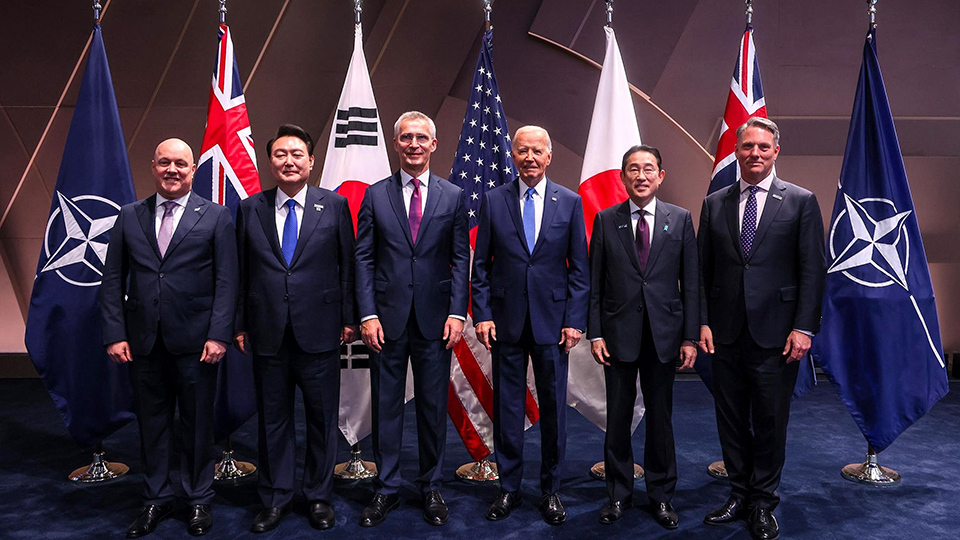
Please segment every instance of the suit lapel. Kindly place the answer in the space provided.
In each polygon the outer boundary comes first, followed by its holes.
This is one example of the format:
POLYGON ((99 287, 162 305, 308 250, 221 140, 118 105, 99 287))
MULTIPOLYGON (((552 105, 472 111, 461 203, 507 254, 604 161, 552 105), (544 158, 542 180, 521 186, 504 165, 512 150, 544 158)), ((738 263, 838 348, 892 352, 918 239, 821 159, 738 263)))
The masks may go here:
POLYGON ((660 202, 656 205, 656 212, 650 253, 647 264, 647 274, 653 268, 661 251, 666 239, 670 234, 671 219, 670 214, 664 203, 660 202))
POLYGON ((149 244, 152 248, 158 260, 161 259, 155 227, 156 211, 156 200, 157 194, 147 198, 140 204, 136 207, 136 212, 140 225, 149 244))
POLYGON ((751 250, 751 255, 757 251, 757 247, 762 243, 763 239, 771 224, 774 220, 782 205, 784 192, 786 188, 778 178, 774 177, 765 201, 763 211, 760 218, 751 250))
POLYGON ((442 190, 442 184, 439 178, 431 174, 428 183, 427 198, 425 208, 422 216, 421 223, 418 234, 418 241, 423 237, 432 218, 438 206, 442 190))
POLYGON ((520 198, 521 181, 518 179, 512 182, 511 186, 503 196, 507 198, 506 205, 513 221, 521 243, 529 254, 531 249, 526 242, 522 219, 520 212, 520 198))
POLYGON ((278 260, 285 264, 285 260, 281 250, 276 221, 276 201, 277 187, 261 193, 259 202, 256 207, 257 213, 266 238, 278 260))
POLYGON ((178 245, 194 227, 209 207, 202 198, 191 192, 186 202, 179 222, 166 251, 165 258, 169 256, 174 251, 178 245))
POLYGON ((291 267, 296 263, 306 244, 318 225, 324 209, 322 202, 323 196, 321 191, 308 186, 305 196, 305 203, 303 208, 302 219, 296 247, 291 263, 291 267))
POLYGON ((557 186, 545 177, 546 184, 544 193, 543 212, 539 234, 537 237, 536 245, 533 251, 535 254, 539 246, 543 244, 544 240, 545 234, 553 220, 557 209, 558 201, 557 195, 559 190, 557 186))
POLYGON ((414 245, 410 231, 409 222, 402 195, 402 177, 399 171, 393 175, 390 183, 386 187, 387 195, 393 209, 400 224, 400 230, 402 230, 407 240, 411 247, 414 245))
POLYGON ((734 244, 736 251, 740 256, 742 262, 744 259, 740 240, 739 219, 739 180, 728 188, 728 192, 724 198, 723 203, 723 210, 727 223, 731 239, 734 244))
POLYGON ((638 273, 641 273, 640 269, 632 223, 630 212, 630 205, 628 200, 620 206, 615 214, 614 221, 620 241, 627 253, 629 259, 638 273))

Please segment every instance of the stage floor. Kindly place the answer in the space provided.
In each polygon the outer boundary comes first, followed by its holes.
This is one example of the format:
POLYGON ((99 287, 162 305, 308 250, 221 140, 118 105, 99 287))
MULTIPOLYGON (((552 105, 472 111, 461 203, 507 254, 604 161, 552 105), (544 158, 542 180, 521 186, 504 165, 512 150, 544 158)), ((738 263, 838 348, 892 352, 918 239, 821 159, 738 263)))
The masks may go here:
MULTIPOLYGON (((449 426, 443 495, 450 508, 450 520, 444 527, 432 527, 421 520, 418 495, 412 482, 417 466, 413 405, 407 404, 402 469, 406 479, 402 503, 379 528, 364 529, 356 525, 360 512, 372 495, 370 484, 338 484, 335 494, 336 527, 321 533, 310 528, 305 515, 305 502, 298 498, 293 513, 274 532, 256 536, 247 531, 259 507, 255 483, 218 487, 211 540, 241 537, 422 539, 435 538, 504 539, 565 538, 580 540, 615 537, 725 539, 749 539, 749 534, 743 522, 713 528, 702 524, 703 515, 723 503, 729 491, 724 483, 707 475, 706 465, 720 458, 712 399, 700 381, 677 381, 675 389, 674 425, 676 434, 679 480, 674 505, 680 516, 680 530, 668 532, 656 525, 646 508, 633 509, 614 525, 600 525, 596 517, 606 498, 604 484, 589 478, 588 469, 602 458, 603 432, 568 408, 568 447, 561 497, 569 517, 559 528, 543 524, 535 507, 538 494, 539 432, 536 426, 526 433, 524 503, 509 519, 492 524, 482 517, 499 489, 494 485, 472 485, 453 480, 456 468, 470 460, 454 428, 449 426)), ((951 392, 879 457, 882 465, 896 469, 904 478, 899 485, 883 488, 854 484, 841 478, 840 468, 863 459, 866 443, 829 382, 822 380, 819 386, 793 405, 778 517, 783 538, 819 540, 864 538, 875 539, 955 539, 960 537, 960 519, 955 515, 960 494, 960 395, 957 383, 951 383, 951 392)), ((124 478, 104 485, 77 486, 65 479, 70 471, 90 461, 90 452, 74 444, 39 379, 27 380, 0 380, 0 538, 22 539, 59 538, 120 538, 138 510, 141 479, 136 425, 131 423, 104 441, 108 459, 128 464, 132 471, 124 478)), ((234 435, 237 458, 256 462, 256 424, 251 420, 234 435)), ((165 522, 148 538, 186 538, 183 510, 165 522)), ((634 436, 635 456, 642 457, 643 424, 634 436)), ((302 466, 302 410, 298 410, 299 457, 302 466)), ((636 485, 635 501, 645 501, 642 481, 636 485)), ((348 459, 348 446, 342 441, 339 450, 341 461, 348 459)), ((372 459, 368 439, 361 444, 366 459, 372 459)))

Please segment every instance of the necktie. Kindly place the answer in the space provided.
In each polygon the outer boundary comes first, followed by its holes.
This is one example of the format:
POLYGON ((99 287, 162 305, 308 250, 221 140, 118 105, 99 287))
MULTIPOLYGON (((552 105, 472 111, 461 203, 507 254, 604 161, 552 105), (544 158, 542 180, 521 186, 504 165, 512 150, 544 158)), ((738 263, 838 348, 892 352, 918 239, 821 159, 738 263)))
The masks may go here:
POLYGON ((749 257, 756 231, 757 221, 757 205, 756 194, 759 189, 759 186, 751 186, 749 195, 745 206, 741 228, 741 247, 745 258, 749 257))
POLYGON ((296 201, 292 199, 288 199, 285 204, 288 209, 287 215, 284 222, 282 244, 281 249, 288 268, 291 263, 296 249, 298 231, 297 230, 297 217, 295 211, 296 201))
POLYGON ((158 247, 162 258, 164 256, 172 237, 174 230, 174 211, 177 204, 173 201, 166 201, 161 204, 164 210, 158 234, 158 247))
POLYGON ((536 239, 535 216, 535 207, 533 197, 535 189, 531 187, 526 190, 526 197, 524 202, 523 217, 523 224, 525 237, 527 244, 528 250, 532 255, 535 245, 536 239))
POLYGON ((420 190, 420 181, 415 178, 412 181, 414 187, 410 202, 408 214, 408 219, 412 240, 416 243, 420 225, 422 220, 422 202, 420 190))
POLYGON ((650 252, 650 242, 649 227, 645 216, 646 212, 642 209, 638 211, 639 216, 635 241, 639 263, 642 271, 645 271, 650 252))

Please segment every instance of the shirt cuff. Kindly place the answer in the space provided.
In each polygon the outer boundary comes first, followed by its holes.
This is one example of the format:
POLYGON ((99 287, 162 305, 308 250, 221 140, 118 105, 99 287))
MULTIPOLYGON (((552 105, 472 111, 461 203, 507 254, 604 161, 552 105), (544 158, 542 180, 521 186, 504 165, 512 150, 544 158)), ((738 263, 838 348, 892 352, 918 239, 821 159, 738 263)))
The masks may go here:
POLYGON ((453 318, 462 321, 466 322, 466 318, 463 316, 454 314, 450 314, 449 313, 448 318, 453 318))
POLYGON ((794 328, 793 330, 806 335, 810 337, 814 337, 815 334, 812 332, 800 329, 798 329, 794 328))
POLYGON ((590 342, 601 341, 599 340, 604 340, 604 338, 600 337, 596 338, 589 339, 590 342))
POLYGON ((378 319, 378 316, 376 315, 367 315, 369 316, 362 317, 360 321, 361 323, 374 319, 378 319))

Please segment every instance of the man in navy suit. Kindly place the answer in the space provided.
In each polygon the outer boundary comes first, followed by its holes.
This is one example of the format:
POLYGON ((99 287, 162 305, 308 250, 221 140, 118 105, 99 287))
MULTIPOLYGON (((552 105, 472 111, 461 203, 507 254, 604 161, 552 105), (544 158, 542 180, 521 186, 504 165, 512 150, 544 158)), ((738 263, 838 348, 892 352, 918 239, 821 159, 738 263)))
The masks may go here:
POLYGON ((565 423, 568 355, 586 329, 589 286, 589 271, 581 197, 547 179, 546 169, 552 159, 552 145, 547 131, 534 125, 519 128, 514 136, 512 156, 521 178, 485 193, 477 234, 472 282, 473 312, 478 340, 493 352, 494 436, 501 490, 485 517, 493 521, 506 518, 521 502, 519 490, 522 476, 527 360, 531 358, 539 403, 542 454, 540 511, 547 524, 563 524, 566 515, 558 495, 566 440, 565 423))
POLYGON ((265 532, 276 528, 289 509, 294 494, 296 455, 294 416, 295 387, 301 388, 306 418, 307 443, 302 488, 309 503, 309 524, 320 530, 334 526, 335 514, 330 505, 337 448, 341 343, 353 341, 356 331, 354 300, 354 246, 353 225, 346 198, 328 190, 307 185, 314 162, 312 137, 298 125, 281 125, 275 138, 266 143, 271 172, 278 186, 242 200, 237 211, 237 239, 240 267, 240 290, 234 340, 243 353, 252 348, 259 417, 259 490, 264 509, 255 517, 251 532, 265 532))
POLYGON ((100 293, 103 341, 110 359, 118 363, 128 363, 140 431, 142 460, 145 471, 144 506, 126 532, 129 539, 149 534, 172 512, 175 493, 168 476, 175 407, 179 408, 182 439, 180 481, 187 501, 191 506, 187 532, 196 536, 207 534, 213 525, 210 507, 213 497, 214 452, 213 411, 217 366, 232 336, 237 290, 237 255, 234 231, 229 210, 191 193, 195 164, 191 148, 180 139, 168 139, 157 146, 151 166, 158 193, 122 208, 111 233, 100 293))
POLYGON ((590 244, 591 284, 588 336, 595 360, 604 366, 607 414, 604 451, 606 478, 609 501, 600 512, 600 523, 616 522, 632 504, 634 473, 631 431, 638 374, 646 412, 644 456, 646 490, 656 521, 666 529, 677 529, 678 517, 671 502, 678 478, 672 422, 672 401, 676 359, 682 359, 682 368, 692 367, 696 358, 696 343, 699 339, 699 285, 696 238, 689 211, 656 198, 656 194, 665 176, 659 151, 650 145, 631 146, 622 159, 621 178, 630 199, 597 213, 590 244))
POLYGON ((753 538, 768 540, 779 538, 779 528, 773 512, 780 500, 776 492, 783 468, 789 408, 798 373, 799 361, 810 350, 811 336, 819 330, 825 278, 824 233, 819 205, 813 193, 777 178, 774 167, 779 151, 779 128, 767 118, 752 117, 737 130, 736 152, 741 178, 736 184, 707 196, 702 206, 698 237, 701 277, 701 349, 711 353, 717 422, 724 462, 729 476, 731 492, 726 504, 703 518, 706 524, 717 525, 748 517, 753 538))
POLYGON ((356 287, 362 339, 371 352, 371 376, 374 456, 379 472, 375 497, 361 514, 360 526, 377 526, 399 503, 400 474, 399 469, 405 387, 408 359, 413 370, 419 457, 418 485, 422 498, 424 520, 435 526, 446 522, 448 511, 440 492, 445 441, 451 348, 460 340, 467 311, 470 248, 467 217, 463 206, 461 189, 430 173, 430 159, 437 146, 435 122, 423 113, 414 111, 401 114, 394 127, 394 147, 400 158, 400 171, 367 188, 358 216, 356 287))

